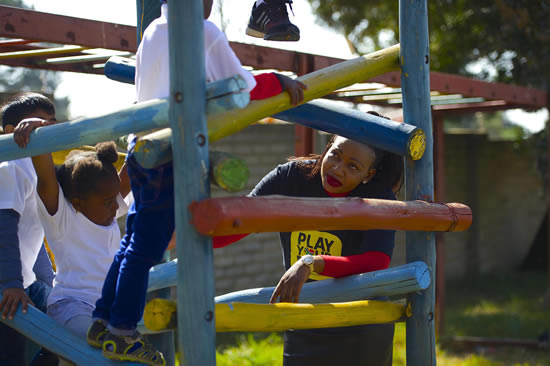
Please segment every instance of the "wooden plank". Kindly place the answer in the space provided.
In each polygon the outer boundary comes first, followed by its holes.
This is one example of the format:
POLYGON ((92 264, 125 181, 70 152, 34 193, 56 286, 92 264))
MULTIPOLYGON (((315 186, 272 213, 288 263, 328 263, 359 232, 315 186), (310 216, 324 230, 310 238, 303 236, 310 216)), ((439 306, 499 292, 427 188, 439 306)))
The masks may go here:
POLYGON ((300 230, 314 230, 322 226, 326 230, 367 230, 371 229, 429 231, 465 231, 471 224, 471 211, 468 206, 458 203, 430 203, 423 201, 396 201, 376 199, 350 198, 309 198, 278 196, 267 196, 263 197, 229 197, 210 199, 192 203, 189 208, 192 215, 192 222, 199 232, 213 236, 260 232, 288 232, 300 230))
MULTIPOLYGON (((23 314, 20 306, 17 311, 13 320, 9 320, 0 318, 1 322, 11 327, 31 340, 63 358, 71 361, 78 365, 139 365, 136 363, 122 363, 109 360, 102 356, 101 350, 90 347, 84 339, 75 335, 60 325, 54 320, 38 310, 29 304, 28 312, 23 314)), ((0 300, 2 299, 2 295, 0 295, 0 300)))
POLYGON ((416 126, 393 121, 356 110, 351 108, 340 106, 328 101, 316 100, 282 112, 272 116, 275 118, 295 123, 327 132, 340 135, 371 146, 416 160, 420 159, 424 153, 425 147, 425 139, 424 132, 416 126))
MULTIPOLYGON (((433 201, 433 144, 430 99, 430 85, 428 23, 427 0, 410 1, 406 0, 399 0, 399 34, 402 47, 400 55, 404 122, 419 126, 426 133, 426 152, 421 160, 415 161, 407 160, 406 169, 406 200, 418 200, 433 201)), ((421 261, 431 268, 431 285, 426 291, 409 295, 408 299, 412 306, 412 317, 408 318, 406 328, 406 342, 407 366, 436 366, 434 317, 435 307, 435 271, 436 267, 435 246, 435 233, 409 232, 406 235, 406 262, 421 261)))
POLYGON ((89 48, 77 46, 69 46, 67 47, 47 48, 36 50, 31 50, 10 52, 6 52, 0 53, 0 60, 22 58, 36 57, 47 56, 60 55, 77 52, 83 51, 89 49, 89 48))
MULTIPOLYGON (((308 303, 319 303, 363 300, 376 297, 387 296, 397 297, 412 292, 424 290, 430 283, 429 269, 423 262, 415 262, 382 270, 334 279, 329 279, 322 281, 317 281, 304 284, 300 296, 301 301, 308 303)), ((170 262, 158 265, 152 268, 149 274, 149 291, 176 286, 177 270, 177 259, 170 262)), ((250 303, 268 303, 275 288, 270 287, 243 290, 222 295, 215 297, 215 303, 243 302, 250 303)))
POLYGON ((136 27, 104 22, 39 12, 33 10, 4 6, 0 6, 0 36, 11 38, 22 38, 53 43, 79 45, 86 47, 109 49, 136 52, 136 27))
MULTIPOLYGON (((366 324, 381 324, 402 321, 407 317, 407 310, 404 305, 388 302, 366 300, 353 302, 321 304, 289 303, 263 304, 232 303, 215 305, 216 317, 216 331, 223 332, 243 331, 248 332, 276 332, 294 329, 330 328, 366 324)), ((144 315, 144 322, 146 327, 154 331, 161 331, 174 328, 176 323, 178 306, 173 300, 159 299, 153 299, 146 304, 144 315)))
POLYGON ((211 366, 216 364, 215 354, 214 289, 213 249, 211 239, 199 234, 190 223, 190 214, 187 208, 192 201, 204 199, 210 196, 210 187, 208 175, 209 160, 208 153, 208 133, 206 125, 206 107, 205 103, 206 87, 203 33, 203 6, 200 0, 171 1, 168 16, 170 59, 170 122, 173 134, 172 141, 174 176, 174 189, 178 268, 178 288, 177 294, 179 318, 178 323, 178 349, 180 356, 180 364, 191 366, 211 366))

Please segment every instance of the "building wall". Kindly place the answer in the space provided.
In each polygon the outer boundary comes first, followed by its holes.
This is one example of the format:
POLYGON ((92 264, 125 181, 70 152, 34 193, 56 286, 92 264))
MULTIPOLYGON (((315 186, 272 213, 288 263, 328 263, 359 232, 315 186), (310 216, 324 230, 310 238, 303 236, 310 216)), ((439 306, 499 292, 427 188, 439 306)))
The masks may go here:
MULTIPOLYGON (((485 135, 470 135, 446 135, 445 150, 446 202, 459 202, 467 204, 473 209, 474 221, 471 229, 465 232, 445 234, 445 264, 447 277, 459 277, 471 272, 507 271, 516 268, 526 255, 544 213, 545 196, 532 154, 528 149, 519 148, 512 142, 489 142, 485 135)), ((228 247, 215 250, 216 293, 220 294, 243 289, 276 285, 283 272, 282 256, 277 233, 264 234, 254 234, 228 247)), ((249 164, 250 176, 247 190, 238 194, 247 194, 263 176, 294 153, 294 125, 254 125, 234 135, 212 144, 211 148, 232 153, 241 157, 249 164)), ((392 265, 405 264, 404 233, 398 231, 392 265)), ((213 196, 224 196, 228 194, 216 188, 212 189, 213 196)), ((317 143, 317 150, 323 147, 325 139, 317 143)))

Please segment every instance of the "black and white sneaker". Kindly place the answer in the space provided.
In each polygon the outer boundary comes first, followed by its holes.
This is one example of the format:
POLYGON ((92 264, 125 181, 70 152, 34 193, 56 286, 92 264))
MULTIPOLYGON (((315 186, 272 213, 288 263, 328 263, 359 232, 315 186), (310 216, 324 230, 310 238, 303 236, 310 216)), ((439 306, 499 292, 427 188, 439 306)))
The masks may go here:
POLYGON ((248 26, 246 30, 247 35, 267 40, 278 41, 298 41, 300 38, 300 32, 299 28, 290 22, 286 6, 287 2, 292 12, 292 0, 265 0, 258 6, 254 3, 248 26))

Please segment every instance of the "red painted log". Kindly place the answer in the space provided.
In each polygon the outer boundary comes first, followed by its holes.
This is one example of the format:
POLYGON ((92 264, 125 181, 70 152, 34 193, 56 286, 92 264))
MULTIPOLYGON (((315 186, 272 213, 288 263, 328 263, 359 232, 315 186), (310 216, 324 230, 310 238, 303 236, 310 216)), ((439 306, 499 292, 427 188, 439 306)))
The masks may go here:
POLYGON ((231 197, 205 200, 191 203, 192 223, 200 233, 213 236, 259 232, 288 232, 300 230, 365 230, 374 229, 432 231, 464 231, 471 225, 472 219, 471 209, 467 206, 459 203, 430 203, 423 201, 395 201, 376 199, 348 198, 303 198, 278 196, 268 197, 231 197))

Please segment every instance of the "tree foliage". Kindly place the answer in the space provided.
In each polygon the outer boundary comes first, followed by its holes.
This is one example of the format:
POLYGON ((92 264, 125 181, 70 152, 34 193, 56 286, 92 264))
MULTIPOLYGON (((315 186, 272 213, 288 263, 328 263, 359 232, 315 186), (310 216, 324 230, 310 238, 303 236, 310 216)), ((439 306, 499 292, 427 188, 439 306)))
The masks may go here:
MULTIPOLYGON (((430 38, 431 70, 469 75, 467 66, 475 61, 484 60, 485 66, 482 73, 475 76, 485 79, 513 82, 518 84, 550 89, 550 69, 547 64, 550 59, 550 0, 428 0, 430 38)), ((399 4, 398 0, 309 0, 312 4, 315 12, 325 23, 345 33, 359 51, 367 52, 398 42, 399 34, 398 24, 399 4)))

